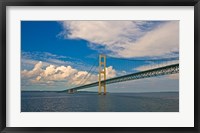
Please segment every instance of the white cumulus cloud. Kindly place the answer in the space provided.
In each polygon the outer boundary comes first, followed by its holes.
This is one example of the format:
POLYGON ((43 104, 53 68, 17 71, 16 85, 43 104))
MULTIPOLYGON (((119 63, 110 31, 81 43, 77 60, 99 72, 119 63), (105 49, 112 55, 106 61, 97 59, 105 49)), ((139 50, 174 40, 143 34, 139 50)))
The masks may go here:
POLYGON ((29 71, 27 70, 23 70, 21 73, 22 77, 26 77, 29 78, 34 77, 41 73, 42 71, 42 62, 41 61, 36 64, 35 65, 33 69, 29 71))
MULTIPOLYGON (((87 84, 98 81, 98 74, 93 74, 86 72, 88 71, 83 71, 75 69, 70 66, 57 66, 53 65, 45 66, 43 69, 43 64, 40 60, 40 62, 36 63, 33 69, 29 70, 22 70, 21 72, 22 80, 27 80, 26 85, 28 81, 29 83, 30 81, 31 85, 53 85, 57 82, 65 82, 66 84, 66 86, 74 86, 78 85, 87 84)), ((116 76, 116 71, 112 68, 114 67, 110 66, 106 68, 106 72, 107 78, 111 78, 116 76)), ((23 81, 21 82, 24 83, 23 81)))
POLYGON ((116 77, 116 73, 117 73, 115 69, 114 70, 112 66, 110 66, 106 68, 106 77, 107 79, 111 78, 116 77))

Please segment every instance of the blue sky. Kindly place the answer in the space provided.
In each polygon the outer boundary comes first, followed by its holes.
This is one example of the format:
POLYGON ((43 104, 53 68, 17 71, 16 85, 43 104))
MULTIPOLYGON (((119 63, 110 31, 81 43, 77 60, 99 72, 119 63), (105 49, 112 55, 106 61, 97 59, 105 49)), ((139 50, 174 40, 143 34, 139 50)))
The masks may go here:
MULTIPOLYGON (((43 90, 47 91, 58 90, 63 90, 72 87, 81 85, 83 83, 90 83, 96 81, 98 77, 98 58, 99 54, 105 54, 108 56, 107 61, 107 77, 110 78, 147 69, 154 67, 152 62, 136 62, 124 60, 118 60, 109 57, 131 59, 151 59, 162 58, 179 57, 179 21, 58 21, 21 21, 21 84, 22 90, 43 90), (95 73, 88 74, 90 70, 95 73), (85 81, 86 76, 89 80, 85 81)), ((178 74, 165 76, 161 78, 152 78, 135 81, 131 81, 115 85, 115 84, 108 86, 108 91, 113 92, 134 92, 157 91, 178 91, 178 87, 179 81, 178 74)), ((97 91, 97 87, 88 89, 86 90, 97 91)))

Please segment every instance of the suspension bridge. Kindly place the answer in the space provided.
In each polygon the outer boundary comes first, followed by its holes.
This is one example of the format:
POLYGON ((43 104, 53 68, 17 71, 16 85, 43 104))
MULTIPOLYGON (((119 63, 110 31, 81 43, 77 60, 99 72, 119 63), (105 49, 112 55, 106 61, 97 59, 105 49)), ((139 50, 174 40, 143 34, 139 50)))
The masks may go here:
POLYGON ((106 55, 99 55, 99 57, 98 66, 95 62, 93 66, 92 66, 87 74, 80 81, 76 86, 67 89, 66 91, 69 93, 74 93, 78 91, 79 90, 98 86, 98 94, 102 94, 101 90, 102 90, 103 87, 103 94, 106 95, 106 85, 108 84, 112 84, 120 82, 124 82, 127 81, 140 79, 166 75, 179 73, 179 59, 178 57, 172 58, 150 59, 128 59, 122 58, 106 57, 106 55), (129 69, 133 68, 132 69, 129 73, 125 71, 121 71, 121 74, 117 74, 119 75, 114 77, 109 77, 109 74, 106 65, 108 63, 107 58, 111 60, 117 60, 117 63, 116 63, 112 65, 118 64, 123 67, 125 66, 129 66, 129 69), (98 79, 97 80, 92 82, 93 83, 87 82, 92 78, 94 77, 91 76, 95 74, 93 73, 97 73, 98 77, 98 79), (128 62, 133 62, 132 65, 125 64, 128 62), (125 63, 120 63, 120 61, 127 62, 125 63), (141 67, 142 61, 144 66, 141 67), (96 67, 97 69, 94 68, 96 67))

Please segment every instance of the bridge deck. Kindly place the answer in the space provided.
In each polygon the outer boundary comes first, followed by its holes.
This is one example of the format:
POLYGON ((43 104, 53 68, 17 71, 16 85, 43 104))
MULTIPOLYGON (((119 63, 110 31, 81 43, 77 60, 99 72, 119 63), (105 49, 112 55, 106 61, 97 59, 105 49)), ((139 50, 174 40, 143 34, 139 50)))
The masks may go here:
MULTIPOLYGON (((102 83, 106 82, 106 84, 110 84, 114 83, 127 81, 130 80, 134 80, 139 79, 152 77, 159 76, 163 75, 174 74, 179 72, 179 64, 172 64, 174 65, 170 65, 158 68, 147 70, 140 72, 135 73, 122 76, 108 79, 100 82, 102 82, 102 83)), ((99 83, 98 82, 94 82, 94 83, 89 84, 77 87, 71 88, 64 91, 71 90, 77 90, 93 87, 98 86, 99 83)))

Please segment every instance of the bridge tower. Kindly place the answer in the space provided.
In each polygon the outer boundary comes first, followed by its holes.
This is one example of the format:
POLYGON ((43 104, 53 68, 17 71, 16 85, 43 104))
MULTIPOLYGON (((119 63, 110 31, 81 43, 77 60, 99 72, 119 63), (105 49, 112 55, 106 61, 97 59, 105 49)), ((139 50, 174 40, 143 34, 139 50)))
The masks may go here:
POLYGON ((106 77, 106 55, 101 55, 103 54, 99 55, 99 83, 98 90, 98 94, 101 95, 101 89, 103 85, 104 91, 104 95, 106 95, 106 81, 105 83, 106 77), (101 82, 102 75, 103 75, 104 81, 105 82, 101 82))

